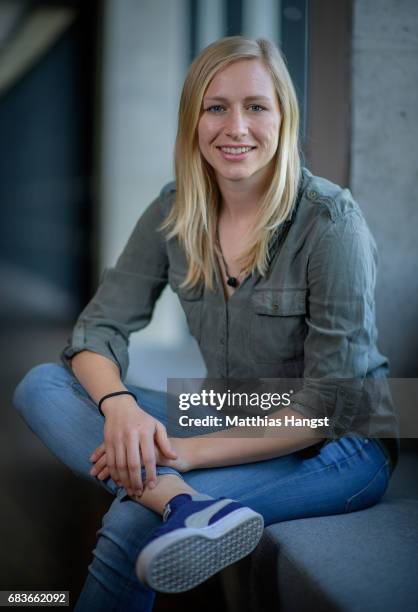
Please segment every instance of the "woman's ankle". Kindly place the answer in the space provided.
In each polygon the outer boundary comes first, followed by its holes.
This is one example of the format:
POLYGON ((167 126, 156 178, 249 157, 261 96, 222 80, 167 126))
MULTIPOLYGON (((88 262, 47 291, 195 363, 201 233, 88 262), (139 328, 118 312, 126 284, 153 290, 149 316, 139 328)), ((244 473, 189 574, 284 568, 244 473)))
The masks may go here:
POLYGON ((162 474, 157 476, 157 484, 152 490, 145 486, 144 493, 140 496, 132 495, 132 499, 138 503, 162 515, 166 504, 175 496, 183 493, 193 496, 197 496, 201 495, 194 489, 187 484, 181 477, 174 474, 162 474))

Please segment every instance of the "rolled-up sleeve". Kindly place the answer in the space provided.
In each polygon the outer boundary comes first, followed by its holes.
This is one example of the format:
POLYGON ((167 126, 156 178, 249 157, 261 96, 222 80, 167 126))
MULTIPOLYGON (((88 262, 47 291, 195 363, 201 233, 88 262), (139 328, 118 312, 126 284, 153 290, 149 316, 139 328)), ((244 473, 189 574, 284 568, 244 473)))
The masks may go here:
POLYGON ((164 236, 158 229, 163 220, 169 194, 159 197, 149 206, 137 223, 115 266, 105 270, 98 288, 94 296, 79 316, 67 345, 62 352, 61 359, 69 369, 71 358, 80 351, 87 350, 97 353, 109 359, 119 367, 121 378, 125 378, 129 366, 128 347, 130 334, 145 327, 151 319, 155 303, 167 283, 168 261, 164 236))
POLYGON ((329 416, 332 430, 347 430, 364 406, 361 400, 363 383, 368 369, 369 350, 375 339, 374 293, 376 273, 376 247, 366 223, 361 215, 354 210, 331 223, 317 241, 311 252, 308 263, 307 334, 304 345, 304 379, 302 388, 293 396, 292 407, 309 418, 329 416))

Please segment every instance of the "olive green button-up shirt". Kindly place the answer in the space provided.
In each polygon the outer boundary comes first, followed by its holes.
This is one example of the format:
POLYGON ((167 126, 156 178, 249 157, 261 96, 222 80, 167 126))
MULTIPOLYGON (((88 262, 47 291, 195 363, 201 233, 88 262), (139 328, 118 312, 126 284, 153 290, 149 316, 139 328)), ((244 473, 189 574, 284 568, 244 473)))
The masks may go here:
MULTIPOLYGON (((268 270, 265 276, 254 274, 246 278, 227 301, 218 270, 216 289, 211 291, 201 285, 191 289, 180 288, 188 267, 185 254, 176 238, 167 241, 158 229, 170 209, 175 196, 175 184, 167 185, 140 218, 115 266, 106 270, 95 295, 80 315, 62 357, 67 366, 72 356, 85 349, 101 354, 118 365, 123 379, 128 369, 128 346, 130 333, 145 327, 150 321, 155 303, 168 282, 177 295, 184 310, 190 331, 199 344, 210 378, 303 378, 306 382, 293 398, 291 407, 308 417, 324 416, 317 404, 313 381, 329 379, 362 381, 366 378, 381 378, 387 371, 387 359, 378 351, 374 298, 376 270, 376 246, 360 209, 350 192, 303 169, 297 201, 290 218, 279 226, 270 244, 268 270)), ((390 409, 385 405, 372 408, 381 412, 382 423, 391 421, 390 409)), ((333 406, 321 410, 330 415, 344 394, 333 393, 333 406)))

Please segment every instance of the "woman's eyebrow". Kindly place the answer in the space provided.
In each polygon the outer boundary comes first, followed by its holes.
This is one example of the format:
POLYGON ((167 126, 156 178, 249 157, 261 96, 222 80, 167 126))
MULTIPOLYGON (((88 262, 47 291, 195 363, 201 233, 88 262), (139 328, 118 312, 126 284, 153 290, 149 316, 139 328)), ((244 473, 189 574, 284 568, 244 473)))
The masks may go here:
MULTIPOLYGON (((248 96, 244 98, 244 102, 258 101, 262 101, 271 102, 271 98, 261 95, 254 95, 252 96, 248 96)), ((228 98, 227 98, 220 96, 217 96, 213 97, 205 97, 204 100, 206 102, 213 101, 227 103, 229 102, 228 98)))

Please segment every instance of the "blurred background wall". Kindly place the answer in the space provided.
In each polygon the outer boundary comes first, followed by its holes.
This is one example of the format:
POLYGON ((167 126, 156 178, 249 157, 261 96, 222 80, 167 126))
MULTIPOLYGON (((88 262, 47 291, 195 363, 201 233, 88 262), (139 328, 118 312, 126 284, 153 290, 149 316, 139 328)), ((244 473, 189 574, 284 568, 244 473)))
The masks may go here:
MULTIPOLYGON (((32 365, 57 359, 79 311, 93 294, 104 268, 113 265, 140 214, 173 176, 172 151, 175 137, 178 96, 188 65, 201 48, 223 35, 240 33, 268 37, 282 47, 295 83, 301 108, 301 141, 305 162, 312 171, 351 188, 364 211, 378 243, 381 262, 376 296, 381 350, 390 356, 393 376, 416 377, 418 360, 417 315, 418 212, 416 191, 418 126, 415 116, 418 105, 417 54, 418 4, 413 0, 210 0, 124 0, 82 1, 0 0, 0 271, 1 387, 0 440, 3 489, 0 520, 3 548, 0 558, 1 588, 71 588, 74 598, 81 587, 102 513, 111 500, 105 492, 75 478, 26 428, 11 408, 11 391, 32 365)), ((194 341, 187 334, 185 318, 169 288, 158 302, 151 326, 132 337, 129 380, 151 387, 164 389, 167 376, 199 376, 204 369, 194 341)), ((212 596, 222 608, 218 583, 211 583, 212 596)), ((193 593, 177 604, 192 603, 193 593)))

